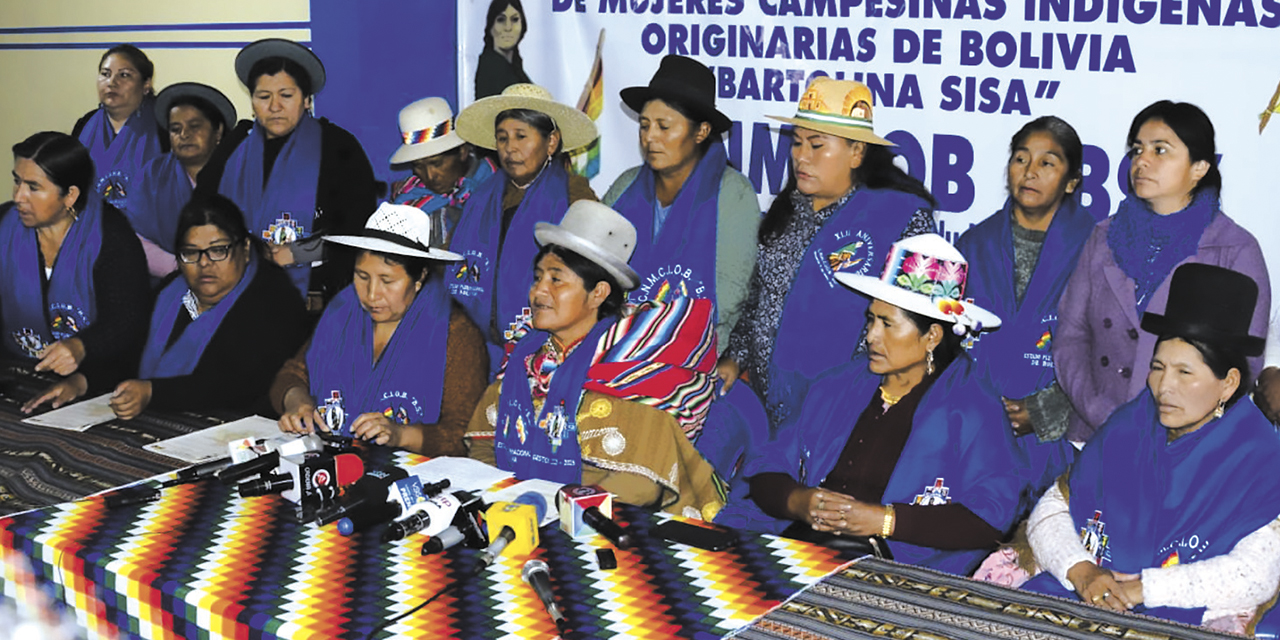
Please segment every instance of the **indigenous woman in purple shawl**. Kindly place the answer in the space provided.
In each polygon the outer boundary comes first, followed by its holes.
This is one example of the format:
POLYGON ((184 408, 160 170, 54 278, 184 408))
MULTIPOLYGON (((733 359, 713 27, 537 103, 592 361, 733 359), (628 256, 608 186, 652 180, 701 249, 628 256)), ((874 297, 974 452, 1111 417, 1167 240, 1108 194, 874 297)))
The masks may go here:
POLYGON ((1071 413, 1070 402, 1055 381, 1051 348, 1056 329, 1058 301, 1085 242, 1097 221, 1079 199, 1083 148, 1077 133, 1068 123, 1051 115, 1028 122, 1011 138, 1005 184, 1009 195, 1003 208, 968 231, 955 243, 958 250, 968 256, 985 256, 970 267, 968 294, 990 306, 1004 321, 1000 332, 980 338, 970 352, 982 374, 1001 393, 1019 451, 1028 458, 1028 485, 1024 505, 1028 510, 1049 483, 1067 468, 1076 451, 1064 437, 1071 413))
POLYGON ((640 232, 631 265, 640 276, 640 285, 630 294, 634 302, 650 299, 661 301, 680 296, 710 299, 715 303, 718 317, 716 324, 718 350, 723 350, 740 313, 755 260, 755 238, 761 216, 754 188, 744 175, 729 166, 720 136, 731 127, 731 120, 715 108, 716 81, 710 69, 689 57, 667 55, 647 87, 631 87, 620 91, 623 102, 638 114, 640 146, 645 164, 622 173, 606 194, 603 201, 627 217, 640 232))
POLYGON ((1280 454, 1280 435, 1247 396, 1251 378, 1249 358, 1263 353, 1264 339, 1249 328, 1260 289, 1248 275, 1212 265, 1191 263, 1178 267, 1172 277, 1163 314, 1144 312, 1141 328, 1157 336, 1144 392, 1115 411, 1088 443, 1069 473, 1048 490, 1031 514, 1028 526, 1030 545, 1042 573, 1023 587, 1068 598, 1073 594, 1090 604, 1243 634, 1274 599, 1280 577, 1280 476, 1273 471, 1280 454))
POLYGON ((278 373, 271 392, 272 405, 281 413, 280 429, 293 433, 310 433, 317 429, 430 455, 464 455, 463 430, 486 384, 487 358, 480 332, 456 303, 451 303, 443 280, 444 262, 461 259, 457 254, 430 246, 432 218, 420 210, 404 205, 382 204, 359 236, 329 236, 327 240, 358 249, 353 282, 326 307, 309 345, 278 373))
POLYGON ((168 141, 163 136, 155 118, 152 106, 154 65, 142 51, 128 43, 110 48, 100 59, 97 87, 100 106, 77 121, 71 133, 88 149, 96 170, 92 191, 122 211, 128 211, 130 195, 136 190, 136 179, 144 164, 168 150, 168 141))
POLYGON ((873 98, 869 89, 860 83, 820 77, 813 81, 800 101, 795 118, 769 117, 793 124, 791 160, 793 182, 777 197, 760 225, 758 255, 743 310, 717 369, 729 388, 742 373, 764 401, 773 430, 796 418, 810 382, 824 371, 847 362, 858 348, 867 301, 861 297, 835 295, 837 273, 866 274, 881 265, 890 245, 902 237, 934 232, 933 199, 922 184, 893 164, 892 143, 872 132, 873 98))
POLYGON ((678 298, 665 303, 647 302, 637 307, 624 307, 626 291, 635 287, 639 277, 627 264, 636 243, 636 229, 622 216, 601 203, 583 201, 569 207, 560 224, 539 223, 534 232, 540 249, 533 260, 533 284, 526 297, 532 313, 529 324, 515 333, 502 375, 483 395, 467 431, 470 456, 514 473, 520 479, 537 478, 560 483, 599 484, 623 502, 709 520, 720 510, 724 500, 715 471, 693 446, 712 395, 714 357, 711 302, 703 299, 678 298))
POLYGON ((142 243, 147 256, 149 269, 153 277, 162 277, 177 269, 174 246, 178 215, 191 199, 198 176, 210 159, 223 137, 236 123, 236 111, 228 98, 215 88, 199 83, 186 82, 168 86, 161 91, 155 102, 155 117, 168 131, 171 152, 154 158, 143 167, 135 181, 136 187, 125 212, 142 243))
POLYGON ((34 365, 37 371, 49 371, 64 377, 22 407, 28 413, 47 401, 58 407, 88 392, 103 393, 134 372, 145 336, 146 317, 150 307, 150 294, 143 252, 124 215, 91 191, 94 175, 93 162, 84 146, 66 134, 43 131, 14 146, 13 201, 0 206, 0 315, 5 355, 34 365))
POLYGON ((317 312, 325 302, 350 282, 352 259, 349 251, 327 250, 321 241, 324 235, 357 233, 376 207, 377 193, 373 171, 365 152, 353 135, 326 120, 312 117, 312 97, 324 88, 326 76, 322 62, 310 50, 295 42, 275 38, 256 41, 240 51, 235 60, 236 74, 250 91, 255 122, 241 122, 222 145, 200 176, 197 192, 204 194, 210 188, 232 199, 244 212, 249 229, 267 242, 269 259, 286 269, 310 311, 317 312))
MULTIPOLYGON (((1087 441, 1115 409, 1142 393, 1148 370, 1148 357, 1158 337, 1139 326, 1142 312, 1163 313, 1172 274, 1178 265, 1189 263, 1212 264, 1244 273, 1257 281, 1259 293, 1250 324, 1251 335, 1266 335, 1271 298, 1267 267, 1258 240, 1223 213, 1220 204, 1221 177, 1215 148, 1213 123, 1196 105, 1164 101, 1147 106, 1133 119, 1128 135, 1129 193, 1113 216, 1099 223, 1086 243, 1058 306, 1058 330, 1052 341, 1056 379, 1075 408, 1065 437, 1074 442, 1087 441)), ((1249 360, 1250 372, 1260 372, 1263 362, 1260 355, 1249 360)))
MULTIPOLYGON (((888 248, 880 277, 838 273, 838 281, 872 299, 866 311, 866 354, 821 376, 810 388, 797 423, 779 432, 771 443, 750 454, 742 473, 750 478, 751 502, 731 502, 716 522, 776 533, 838 547, 848 545, 850 538, 878 536, 886 540, 895 560, 965 575, 1003 538, 1015 515, 1021 481, 1009 430, 993 427, 1003 414, 997 395, 986 385, 961 345, 966 336, 1001 326, 999 318, 966 299, 965 283, 969 265, 961 254, 935 233, 905 239, 888 248)), ((829 295, 853 295, 839 290, 829 295)))
POLYGON ((224 410, 250 414, 266 408, 266 394, 276 372, 305 340, 309 326, 304 308, 282 269, 260 258, 239 209, 225 197, 216 195, 191 201, 183 207, 177 220, 176 245, 182 273, 159 292, 137 378, 119 384, 109 404, 118 417, 129 420, 150 407, 171 410, 224 410))
POLYGON ((497 96, 486 97, 461 111, 456 126, 462 139, 480 148, 496 149, 501 171, 475 189, 468 200, 449 247, 464 258, 446 276, 451 295, 462 304, 489 341, 491 380, 502 362, 502 346, 510 337, 513 328, 523 323, 528 314, 529 265, 538 248, 533 235, 534 224, 558 219, 573 201, 598 199, 585 178, 568 171, 564 152, 587 145, 598 136, 594 122, 582 112, 555 101, 546 89, 532 84, 514 84, 497 96))

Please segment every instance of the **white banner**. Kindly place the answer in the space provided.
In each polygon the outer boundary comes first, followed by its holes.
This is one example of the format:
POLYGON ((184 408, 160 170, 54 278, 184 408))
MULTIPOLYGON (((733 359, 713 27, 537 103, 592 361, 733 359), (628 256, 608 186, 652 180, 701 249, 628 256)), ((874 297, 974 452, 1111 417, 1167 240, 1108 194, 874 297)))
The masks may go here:
MULTIPOLYGON (((1215 123, 1224 184, 1224 210, 1258 238, 1275 274, 1280 263, 1280 173, 1273 161, 1280 157, 1280 115, 1260 134, 1259 123, 1280 84, 1280 0, 526 0, 525 33, 519 47, 527 75, 567 104, 576 104, 589 75, 599 37, 603 31, 603 106, 597 123, 602 134, 600 172, 591 182, 601 195, 619 173, 640 163, 635 114, 622 104, 617 93, 627 86, 646 85, 666 53, 689 55, 712 67, 719 80, 717 106, 736 122, 725 143, 732 163, 754 182, 765 206, 785 183, 790 141, 765 114, 790 116, 809 79, 818 73, 867 83, 876 97, 875 130, 897 143, 911 173, 922 179, 940 203, 938 216, 949 239, 999 208, 1006 198, 1004 172, 1010 136, 1033 117, 1052 114, 1071 122, 1086 145, 1084 203, 1112 213, 1127 189, 1125 139, 1132 117, 1159 98, 1199 105, 1215 123)), ((459 5, 461 104, 471 104, 490 0, 466 0, 459 5)))

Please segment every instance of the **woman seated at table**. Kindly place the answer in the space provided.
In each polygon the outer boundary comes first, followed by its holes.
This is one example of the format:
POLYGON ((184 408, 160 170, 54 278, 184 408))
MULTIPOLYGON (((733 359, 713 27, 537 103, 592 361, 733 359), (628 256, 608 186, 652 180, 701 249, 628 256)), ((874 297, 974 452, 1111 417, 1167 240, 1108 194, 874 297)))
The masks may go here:
POLYGON ((5 353, 34 365, 37 371, 48 371, 65 377, 22 406, 27 413, 46 402, 58 407, 86 393, 103 393, 134 373, 145 337, 150 295, 145 259, 138 241, 123 214, 93 193, 94 165, 86 148, 73 138, 59 132, 41 132, 14 146, 13 202, 0 207, 0 305, 5 353))
POLYGON ((100 59, 97 81, 97 89, 100 105, 78 120, 71 133, 88 149, 96 170, 91 191, 122 211, 128 210, 130 196, 137 191, 136 180, 143 166, 152 159, 168 151, 167 141, 156 121, 153 106, 153 83, 154 66, 144 52, 130 44, 121 44, 107 50, 100 59))
POLYGON ((761 218, 755 189, 745 176, 729 166, 720 137, 733 122, 715 107, 716 84, 714 74, 705 66, 689 57, 667 55, 647 87, 631 87, 620 91, 623 102, 639 115, 639 137, 644 164, 624 172, 611 186, 603 201, 627 217, 639 231, 638 244, 630 264, 640 276, 640 286, 631 293, 634 301, 684 295, 709 299, 716 303, 718 349, 723 350, 740 313, 755 260, 755 238, 761 218))
MULTIPOLYGON (((1133 120, 1128 134, 1130 195, 1121 202, 1115 215, 1098 223, 1083 249, 1058 306, 1058 332, 1052 343, 1057 380, 1075 408, 1066 436, 1071 442, 1086 442, 1112 412, 1141 393, 1148 371, 1148 354, 1153 351, 1157 336, 1140 329, 1138 320, 1144 312, 1163 313, 1174 268, 1188 262, 1211 264, 1242 272, 1259 284, 1258 304, 1249 325, 1251 335, 1266 335, 1271 299, 1268 270, 1260 245, 1252 234, 1230 219, 1221 209, 1220 194, 1222 179, 1218 165, 1213 124, 1202 110, 1191 104, 1163 100, 1146 107, 1133 120)), ((1260 372, 1263 362, 1261 356, 1249 360, 1250 371, 1260 372)))
POLYGON ((459 255, 430 246, 432 217, 411 206, 384 204, 370 218, 362 236, 330 236, 326 240, 358 249, 353 282, 328 305, 308 346, 281 369, 271 389, 272 404, 282 416, 278 425, 285 432, 306 433, 321 430, 430 455, 466 455, 461 436, 487 381, 487 357, 480 332, 457 304, 452 304, 443 280, 444 262, 461 259, 459 255))
POLYGON ((1040 494, 1074 459, 1075 449, 1064 436, 1072 412, 1070 402, 1055 380, 1051 348, 1057 329, 1057 304, 1076 264, 1077 258, 1097 220, 1080 201, 1083 146, 1073 127, 1055 116, 1043 116, 1024 125, 1011 139, 1006 174, 1008 197, 1002 209, 962 234, 955 247, 965 255, 987 257, 971 265, 968 280, 968 294, 985 303, 1004 320, 1000 331, 979 340, 971 352, 982 376, 1001 394, 1019 452, 1028 460, 1030 480, 1023 507, 1028 511, 1040 494))
POLYGON ((1099 606, 1243 633, 1260 606, 1274 598, 1280 579, 1280 476, 1273 472, 1280 449, 1275 429, 1247 397, 1250 377, 1248 358, 1263 353, 1264 339, 1249 329, 1259 292, 1256 282, 1246 275, 1212 265, 1186 264, 1174 271, 1164 314, 1144 313, 1141 328, 1158 336, 1144 393, 1115 411, 1082 451, 1072 470, 1044 495, 1030 517, 1028 531, 1036 562, 1045 570, 1023 588, 1066 597, 1071 594, 1099 606))
POLYGON ((516 337, 500 379, 489 387, 474 413, 467 432, 471 456, 515 473, 519 479, 538 478, 561 483, 599 484, 623 502, 710 520, 723 504, 714 470, 692 446, 712 396, 712 304, 706 300, 683 298, 664 304, 649 302, 620 318, 626 290, 637 285, 637 276, 627 263, 636 241, 636 230, 624 217, 600 203, 580 202, 571 205, 560 224, 539 223, 534 231, 540 249, 533 264, 534 282, 528 294, 532 331, 516 337))
POLYGON ((253 42, 240 51, 235 60, 235 73, 250 92, 255 121, 240 123, 219 149, 201 176, 196 190, 202 194, 215 190, 235 201, 245 214, 247 225, 254 234, 267 240, 272 262, 285 267, 301 296, 307 300, 310 311, 318 311, 327 300, 350 282, 352 261, 348 251, 327 251, 320 240, 324 235, 358 233, 378 203, 373 169, 357 138, 324 118, 315 119, 310 112, 314 96, 325 87, 325 67, 314 53, 296 42, 272 38, 253 42))
POLYGON ((587 145, 598 136, 594 122, 581 111, 555 101, 547 90, 531 83, 509 86, 501 95, 485 98, 464 109, 457 118, 457 130, 462 139, 480 148, 496 149, 501 171, 472 191, 449 247, 464 258, 447 274, 450 292, 485 334, 489 347, 491 380, 502 361, 502 348, 512 328, 523 322, 530 281, 529 266, 538 247, 532 240, 534 223, 555 220, 576 200, 598 200, 585 177, 568 172, 564 152, 587 145))
POLYGON ((266 394, 277 370, 303 343, 310 328, 302 302, 293 292, 288 276, 278 266, 261 260, 239 209, 228 198, 216 195, 188 202, 177 219, 176 244, 182 274, 162 289, 155 305, 137 378, 120 383, 109 404, 118 417, 129 420, 150 407, 174 411, 226 410, 250 414, 266 409, 266 394))
POLYGON ((792 183, 777 197, 759 228, 758 257, 741 314, 717 368, 728 389, 743 372, 764 402, 772 430, 780 429, 796 418, 809 385, 823 371, 846 363, 858 347, 867 301, 859 296, 839 296, 834 273, 867 274, 879 266, 891 244, 902 237, 935 232, 932 197, 921 183, 894 164, 891 143, 872 130, 873 96, 864 84, 821 77, 813 81, 798 104, 795 118, 769 117, 793 124, 791 155, 792 183))
POLYGON ((198 175, 208 162, 223 137, 236 123, 236 112, 229 99, 217 89, 200 83, 184 82, 166 87, 155 99, 155 116, 168 132, 171 152, 154 158, 141 169, 135 181, 136 185, 125 211, 147 254, 149 269, 153 277, 162 277, 177 269, 175 240, 179 213, 191 199, 198 175))
POLYGON ((752 504, 732 503, 717 522, 839 546, 842 536, 884 536, 896 560, 965 575, 1001 541, 1015 514, 1021 485, 1010 432, 1001 426, 1003 413, 997 396, 983 383, 961 345, 964 335, 1000 326, 1000 319, 971 302, 963 302, 967 265, 962 255, 937 235, 929 234, 902 240, 889 249, 882 278, 837 273, 838 281, 872 299, 867 311, 866 354, 814 381, 798 421, 747 460, 742 473, 750 478, 752 504))

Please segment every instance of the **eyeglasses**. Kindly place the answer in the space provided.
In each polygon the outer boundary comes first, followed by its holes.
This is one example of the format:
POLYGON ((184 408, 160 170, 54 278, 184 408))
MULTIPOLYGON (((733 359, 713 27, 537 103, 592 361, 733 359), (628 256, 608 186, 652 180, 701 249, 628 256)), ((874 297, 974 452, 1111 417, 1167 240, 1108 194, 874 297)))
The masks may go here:
POLYGON ((194 264, 199 262, 202 256, 207 256, 211 262, 220 262, 227 259, 235 245, 233 244, 221 245, 211 246, 205 249, 182 248, 178 252, 178 256, 181 262, 188 264, 194 264))

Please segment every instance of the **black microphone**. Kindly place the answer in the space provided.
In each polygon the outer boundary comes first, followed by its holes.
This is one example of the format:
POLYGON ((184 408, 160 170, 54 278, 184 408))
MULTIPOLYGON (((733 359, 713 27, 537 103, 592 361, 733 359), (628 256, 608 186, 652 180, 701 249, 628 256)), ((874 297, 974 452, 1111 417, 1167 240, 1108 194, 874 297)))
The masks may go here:
MULTIPOLYGON (((582 507, 580 502, 575 502, 574 506, 581 509, 581 520, 597 532, 605 537, 619 549, 625 550, 635 545, 631 534, 606 515, 596 506, 582 507)), ((566 494, 581 493, 585 495, 608 495, 597 487, 585 487, 575 484, 568 484, 561 488, 555 495, 557 510, 561 510, 562 503, 573 498, 565 498, 566 494), (591 491, 599 492, 587 494, 591 491)))
POLYGON ((429 555, 442 552, 451 548, 466 539, 464 533, 456 526, 450 526, 435 536, 432 537, 423 544, 421 551, 421 555, 429 555))
POLYGON ((232 458, 224 457, 178 470, 175 478, 162 482, 160 486, 164 488, 186 484, 200 482, 213 477, 218 473, 232 465, 232 458))
POLYGON ((548 565, 542 560, 533 559, 525 563, 522 572, 522 579, 533 588, 558 629, 562 629, 567 620, 554 601, 554 597, 551 586, 548 565))
POLYGON ((245 498, 261 496, 280 493, 294 487, 295 482, 293 476, 289 474, 272 473, 250 481, 239 484, 238 489, 240 497, 245 498))
POLYGON ((264 474, 275 470, 279 464, 280 455, 278 451, 273 450, 247 461, 229 466, 219 471, 214 475, 225 485, 232 485, 247 477, 264 474))
MULTIPOLYGON (((317 512, 316 525, 321 526, 349 517, 356 519, 365 519, 357 512, 370 511, 381 511, 390 499, 389 490, 392 484, 401 479, 408 477, 408 472, 399 466, 381 470, 375 470, 367 473, 353 484, 345 489, 337 502, 322 508, 317 512)), ((393 513, 388 519, 395 517, 399 513, 393 513)))

